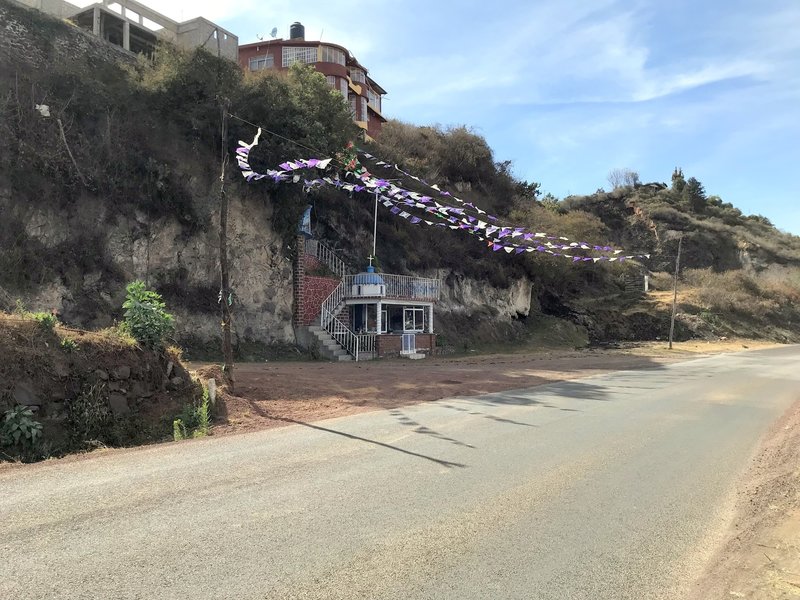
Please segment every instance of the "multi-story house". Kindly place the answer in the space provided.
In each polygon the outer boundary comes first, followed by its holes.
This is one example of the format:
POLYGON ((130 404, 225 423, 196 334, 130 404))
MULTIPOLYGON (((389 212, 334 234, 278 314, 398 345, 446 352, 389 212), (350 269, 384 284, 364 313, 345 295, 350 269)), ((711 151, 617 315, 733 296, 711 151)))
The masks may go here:
POLYGON ((325 76, 329 84, 347 99, 355 122, 373 139, 380 133, 382 123, 386 121, 382 114, 381 104, 382 98, 386 91, 369 76, 367 71, 346 48, 333 43, 305 40, 305 28, 299 23, 294 23, 290 28, 290 38, 266 40, 239 46, 239 62, 242 68, 248 71, 258 71, 266 69, 288 69, 292 64, 299 62, 312 65, 325 76))
POLYGON ((175 21, 134 0, 101 0, 82 8, 64 0, 16 0, 23 5, 63 19, 68 19, 78 26, 116 46, 133 53, 151 55, 159 42, 165 41, 188 50, 201 47, 218 56, 236 61, 238 56, 238 36, 201 17, 182 22, 175 21))

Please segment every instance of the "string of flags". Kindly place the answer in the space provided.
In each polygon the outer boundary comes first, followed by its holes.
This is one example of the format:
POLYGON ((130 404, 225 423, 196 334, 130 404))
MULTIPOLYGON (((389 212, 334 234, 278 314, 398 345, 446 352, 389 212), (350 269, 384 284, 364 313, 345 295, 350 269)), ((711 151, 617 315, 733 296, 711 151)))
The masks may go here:
POLYGON ((426 195, 403 188, 386 179, 374 176, 360 164, 354 152, 352 144, 348 145, 349 156, 340 161, 345 165, 345 178, 352 177, 354 181, 342 180, 337 174, 308 179, 301 172, 316 169, 323 172, 335 159, 298 159, 281 163, 278 169, 269 169, 263 173, 255 171, 250 164, 250 152, 259 142, 262 131, 260 127, 251 144, 240 140, 236 152, 237 163, 245 179, 250 182, 266 179, 279 183, 287 182, 302 185, 307 190, 328 186, 352 193, 365 192, 375 195, 377 200, 393 214, 413 224, 445 228, 467 232, 486 244, 489 249, 495 252, 503 251, 509 254, 540 252, 567 259, 573 262, 621 262, 632 259, 650 258, 649 254, 626 254, 610 245, 598 245, 519 227, 501 226, 497 217, 489 214, 473 203, 462 200, 389 162, 382 161, 367 153, 362 153, 365 158, 376 161, 376 166, 394 170, 426 186, 436 194, 426 195))

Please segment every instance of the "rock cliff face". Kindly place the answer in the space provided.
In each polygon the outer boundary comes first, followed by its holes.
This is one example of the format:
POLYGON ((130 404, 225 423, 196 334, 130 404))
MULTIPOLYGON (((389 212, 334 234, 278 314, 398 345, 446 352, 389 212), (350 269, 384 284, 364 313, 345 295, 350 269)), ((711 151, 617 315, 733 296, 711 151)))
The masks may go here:
MULTIPOLYGON (((55 273, 51 279, 38 281, 32 289, 13 294, 34 310, 57 310, 65 322, 92 328, 111 325, 114 317, 119 317, 125 282, 139 278, 163 292, 177 318, 176 340, 209 341, 219 336, 218 295, 218 240, 213 216, 210 227, 201 231, 188 231, 177 219, 168 217, 153 220, 138 211, 131 217, 117 213, 100 198, 85 196, 69 207, 42 205, 33 201, 19 202, 9 189, 0 190, 0 213, 24 226, 25 237, 19 242, 52 251, 81 251, 69 246, 84 231, 97 232, 97 251, 103 254, 102 268, 78 272, 55 273)), ((229 228, 232 285, 235 290, 236 332, 239 339, 263 342, 294 342, 291 323, 292 301, 291 266, 287 250, 272 229, 269 206, 231 196, 229 228)))
POLYGON ((437 270, 434 276, 443 281, 442 296, 438 309, 457 315, 461 314, 466 315, 477 312, 489 310, 492 315, 503 321, 527 317, 530 313, 533 283, 525 277, 512 281, 507 289, 499 289, 478 281, 448 270, 437 270))

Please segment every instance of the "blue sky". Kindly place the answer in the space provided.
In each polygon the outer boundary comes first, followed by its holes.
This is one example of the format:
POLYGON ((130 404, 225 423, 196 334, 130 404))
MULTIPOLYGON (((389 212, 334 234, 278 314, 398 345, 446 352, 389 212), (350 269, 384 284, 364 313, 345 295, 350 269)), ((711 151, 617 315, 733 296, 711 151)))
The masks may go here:
POLYGON ((800 2, 793 0, 576 1, 542 0, 490 3, 474 1, 453 2, 328 0, 297 3, 202 0, 144 0, 146 4, 176 19, 187 19, 201 14, 237 34, 241 43, 250 43, 277 26, 280 37, 288 37, 289 24, 297 20, 306 25, 306 38, 334 42, 349 48, 388 92, 383 108, 386 116, 416 124, 467 125, 488 139, 497 160, 512 160, 517 177, 540 182, 543 189, 557 196, 590 193, 608 185, 607 174, 613 168, 632 168, 646 181, 669 181, 674 166, 701 181, 707 190, 749 213, 764 214, 780 228, 800 235, 800 2))

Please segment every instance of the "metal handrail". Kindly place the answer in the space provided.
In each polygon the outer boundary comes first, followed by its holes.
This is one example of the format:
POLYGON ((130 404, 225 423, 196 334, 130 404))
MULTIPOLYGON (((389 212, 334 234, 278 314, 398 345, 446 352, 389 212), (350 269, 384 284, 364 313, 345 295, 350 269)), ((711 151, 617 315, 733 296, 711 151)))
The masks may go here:
POLYGON ((344 323, 334 315, 328 314, 326 319, 328 324, 325 329, 338 344, 358 361, 359 361, 361 353, 374 353, 375 349, 375 334, 356 334, 344 323))
POLYGON ((314 257, 329 268, 335 274, 340 277, 347 275, 350 271, 342 259, 337 256, 334 251, 318 240, 312 239, 305 239, 305 253, 314 257))

